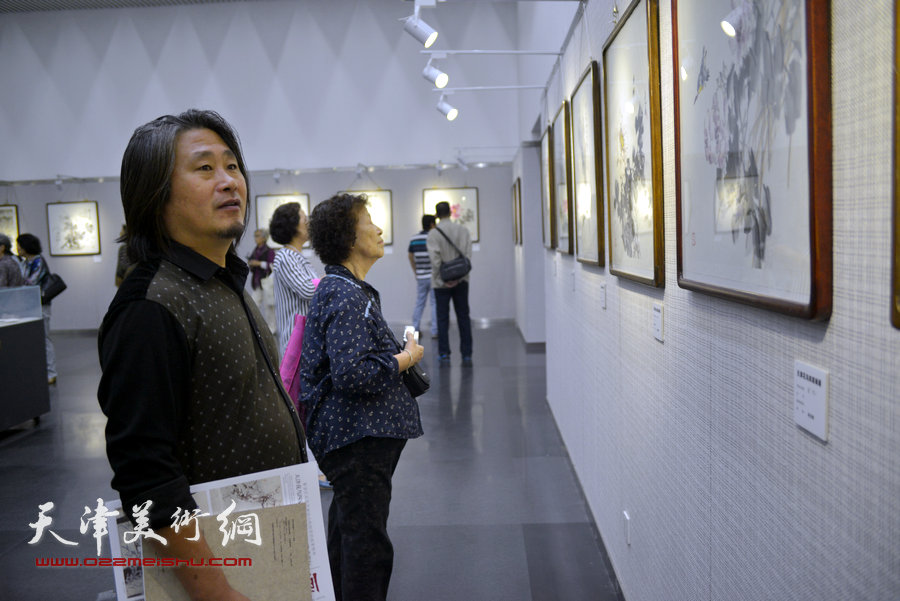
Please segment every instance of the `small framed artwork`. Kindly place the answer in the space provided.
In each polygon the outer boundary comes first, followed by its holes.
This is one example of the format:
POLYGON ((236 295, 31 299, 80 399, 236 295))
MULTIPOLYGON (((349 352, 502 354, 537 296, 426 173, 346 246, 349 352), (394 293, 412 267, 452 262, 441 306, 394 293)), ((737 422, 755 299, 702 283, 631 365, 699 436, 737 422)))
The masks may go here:
POLYGON ((51 256, 95 255, 101 252, 100 244, 98 206, 97 201, 85 200, 84 201, 49 203, 46 206, 49 236, 48 241, 51 256))
POLYGON ((520 246, 525 243, 525 238, 523 234, 524 230, 524 225, 522 222, 522 178, 517 177, 515 185, 513 185, 513 202, 515 203, 516 221, 516 243, 520 246))
POLYGON ((435 208, 437 203, 445 201, 450 204, 451 216, 451 221, 462 224, 469 229, 472 242, 479 242, 479 236, 478 189, 473 187, 460 187, 456 188, 423 189, 423 210, 425 214, 436 214, 435 208))
POLYGON ((609 269, 612 274, 658 287, 664 286, 663 201, 659 53, 658 0, 634 0, 624 12, 603 48, 605 114, 605 148, 609 253, 609 269))
POLYGON ((900 99, 898 95, 900 91, 900 11, 895 11, 895 43, 894 100, 894 159, 893 182, 893 200, 894 204, 893 225, 892 289, 891 300, 891 322, 895 327, 900 328, 900 99))
POLYGON ((385 246, 392 245, 393 241, 392 226, 392 194, 391 190, 382 190, 348 190, 343 192, 354 194, 365 194, 368 199, 368 210, 374 224, 378 226, 383 232, 382 236, 385 246))
POLYGON ((553 120, 551 128, 552 135, 553 191, 553 200, 555 207, 555 217, 557 250, 564 253, 573 254, 573 224, 570 218, 572 206, 571 179, 568 175, 571 171, 570 130, 569 103, 564 100, 553 120))
POLYGON ((10 238, 13 248, 6 250, 9 252, 15 252, 15 242, 19 234, 18 221, 17 205, 7 204, 0 206, 0 234, 4 234, 10 238))
MULTIPOLYGON (((297 193, 295 194, 277 194, 257 195, 255 201, 257 229, 268 229, 271 218, 275 211, 279 206, 293 202, 299 203, 300 207, 308 217, 310 213, 310 199, 308 194, 304 193, 297 193)), ((282 246, 270 238, 268 244, 273 248, 279 248, 282 246)))
POLYGON ((604 246, 601 175, 601 155, 599 75, 598 64, 592 60, 590 65, 581 78, 572 96, 572 173, 574 201, 575 256, 579 262, 601 266, 605 264, 605 251, 604 246))
POLYGON ((519 246, 524 244, 524 229, 522 203, 522 188, 521 179, 517 177, 515 184, 515 197, 517 221, 517 238, 519 246))
POLYGON ((518 179, 511 188, 512 215, 513 235, 513 239, 514 245, 519 245, 518 224, 519 215, 518 215, 516 203, 516 190, 518 179))
POLYGON ((732 8, 714 0, 680 0, 672 5, 674 76, 677 268, 680 287, 807 319, 820 320, 830 317, 832 301, 831 248, 832 201, 830 51, 830 2, 805 0, 759 0, 732 8))
POLYGON ((555 219, 555 206, 553 200, 553 174, 552 151, 552 137, 551 128, 548 126, 543 135, 541 141, 542 210, 542 237, 545 248, 555 249, 557 245, 555 219))

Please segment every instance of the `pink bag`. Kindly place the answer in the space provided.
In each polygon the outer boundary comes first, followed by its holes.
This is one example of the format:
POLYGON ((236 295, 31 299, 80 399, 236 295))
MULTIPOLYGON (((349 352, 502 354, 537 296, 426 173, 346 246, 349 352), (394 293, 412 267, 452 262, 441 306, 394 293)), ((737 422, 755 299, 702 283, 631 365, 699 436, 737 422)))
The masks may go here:
POLYGON ((284 386, 292 400, 300 416, 301 422, 305 425, 305 406, 299 402, 300 392, 300 360, 302 349, 302 344, 306 320, 306 316, 297 314, 294 319, 294 326, 280 366, 280 373, 284 386))

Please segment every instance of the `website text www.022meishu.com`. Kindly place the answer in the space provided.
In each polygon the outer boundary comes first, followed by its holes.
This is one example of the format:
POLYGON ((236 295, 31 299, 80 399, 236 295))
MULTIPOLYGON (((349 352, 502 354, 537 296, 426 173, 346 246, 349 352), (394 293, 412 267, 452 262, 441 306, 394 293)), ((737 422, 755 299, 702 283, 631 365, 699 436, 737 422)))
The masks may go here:
POLYGON ((103 558, 90 557, 80 558, 61 557, 49 558, 36 557, 35 561, 36 567, 127 567, 131 566, 150 567, 178 567, 182 566, 201 567, 252 567, 252 558, 194 558, 186 559, 166 557, 158 558, 119 557, 103 558))

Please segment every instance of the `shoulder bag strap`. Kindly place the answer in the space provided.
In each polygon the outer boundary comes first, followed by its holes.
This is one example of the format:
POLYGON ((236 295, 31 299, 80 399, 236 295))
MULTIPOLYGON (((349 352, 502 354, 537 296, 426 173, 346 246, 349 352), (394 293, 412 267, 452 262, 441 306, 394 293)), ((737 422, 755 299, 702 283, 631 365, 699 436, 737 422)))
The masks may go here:
POLYGON ((460 250, 453 242, 439 227, 435 226, 435 228, 451 245, 457 252, 460 256, 464 256, 462 252, 460 250))

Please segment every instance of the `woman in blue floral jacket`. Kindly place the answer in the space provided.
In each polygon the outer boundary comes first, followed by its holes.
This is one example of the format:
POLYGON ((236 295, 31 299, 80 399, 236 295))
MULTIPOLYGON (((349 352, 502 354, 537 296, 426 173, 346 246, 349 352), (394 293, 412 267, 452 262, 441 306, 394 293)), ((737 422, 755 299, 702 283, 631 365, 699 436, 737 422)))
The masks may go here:
POLYGON ((314 294, 307 318, 301 358, 302 400, 307 410, 307 437, 309 445, 335 492, 328 519, 328 552, 337 601, 385 600, 393 564, 393 548, 387 532, 392 476, 407 440, 423 434, 417 403, 403 384, 402 372, 422 359, 424 350, 412 337, 401 350, 382 314, 379 293, 363 280, 371 266, 385 254, 381 229, 372 223, 365 195, 340 194, 315 206, 309 222, 310 242, 325 266, 326 273, 314 294))

